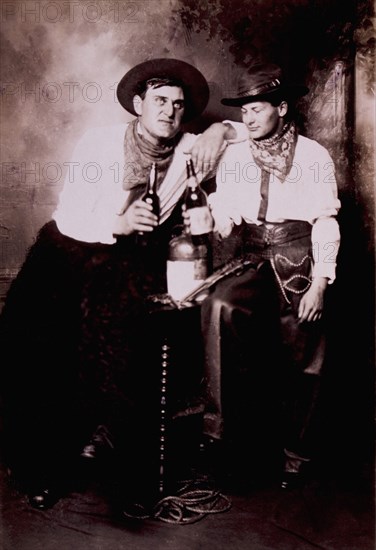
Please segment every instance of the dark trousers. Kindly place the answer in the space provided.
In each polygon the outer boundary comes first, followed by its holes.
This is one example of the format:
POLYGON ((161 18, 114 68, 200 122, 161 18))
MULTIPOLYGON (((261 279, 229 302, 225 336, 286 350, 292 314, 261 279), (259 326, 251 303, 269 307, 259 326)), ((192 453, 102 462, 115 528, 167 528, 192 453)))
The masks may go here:
POLYGON ((52 478, 61 477, 67 473, 72 457, 78 452, 85 439, 81 433, 85 431, 84 422, 78 404, 78 355, 77 351, 80 320, 80 303, 83 267, 91 256, 93 247, 64 236, 59 232, 54 222, 48 222, 40 231, 8 293, 0 319, 0 339, 2 354, 2 362, 0 372, 2 409, 4 458, 11 468, 15 476, 27 485, 50 483, 52 478))
MULTIPOLYGON (((251 386, 262 381, 264 391, 282 401, 285 421, 283 445, 288 451, 301 457, 309 457, 311 453, 311 435, 317 401, 320 376, 324 359, 325 343, 321 322, 299 324, 297 317, 299 303, 308 284, 310 264, 305 258, 310 256, 310 225, 298 222, 280 224, 271 230, 261 226, 248 226, 245 239, 247 251, 253 254, 254 263, 242 274, 221 281, 211 295, 202 303, 202 327, 205 344, 205 372, 206 406, 204 421, 204 430, 210 437, 219 438, 230 436, 229 431, 244 418, 239 412, 243 400, 262 402, 258 389, 251 386)), ((251 437, 247 427, 239 428, 246 437, 251 437)), ((264 412, 253 409, 256 415, 264 412)))

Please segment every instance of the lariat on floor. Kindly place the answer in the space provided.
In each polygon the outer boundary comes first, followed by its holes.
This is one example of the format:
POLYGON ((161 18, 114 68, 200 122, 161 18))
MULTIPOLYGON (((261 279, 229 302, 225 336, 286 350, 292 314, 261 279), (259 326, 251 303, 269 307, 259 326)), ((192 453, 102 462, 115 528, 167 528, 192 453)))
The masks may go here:
POLYGON ((204 519, 207 515, 225 512, 231 508, 231 500, 218 489, 209 487, 205 479, 196 479, 182 482, 182 487, 173 495, 169 495, 162 498, 155 504, 149 513, 143 505, 135 503, 127 509, 122 511, 122 515, 126 518, 142 520, 151 519, 156 519, 165 523, 182 525, 187 524, 191 524, 204 519))

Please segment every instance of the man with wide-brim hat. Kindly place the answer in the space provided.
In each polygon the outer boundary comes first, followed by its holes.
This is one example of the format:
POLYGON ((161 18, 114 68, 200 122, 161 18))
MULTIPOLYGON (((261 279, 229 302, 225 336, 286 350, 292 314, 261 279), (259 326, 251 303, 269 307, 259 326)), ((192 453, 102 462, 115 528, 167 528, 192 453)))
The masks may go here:
MULTIPOLYGON (((213 124, 200 138, 193 134, 182 131, 182 124, 196 118, 204 111, 209 99, 209 90, 207 82, 201 72, 189 63, 177 59, 159 58, 146 61, 135 66, 124 75, 117 88, 117 96, 120 103, 128 112, 138 117, 128 123, 89 130, 78 144, 71 161, 81 164, 96 160, 101 168, 100 179, 90 186, 79 173, 75 179, 66 180, 54 218, 61 232, 74 238, 88 242, 100 242, 112 245, 116 240, 113 234, 128 235, 138 231, 152 231, 157 221, 146 204, 137 200, 145 186, 152 162, 156 162, 158 170, 158 193, 161 204, 160 225, 168 218, 185 189, 185 163, 189 151, 200 169, 204 165, 211 168, 223 150, 229 127, 220 123, 213 124), (105 190, 106 200, 97 196, 105 190), (116 176, 118 185, 110 185, 116 176), (112 166, 120 166, 117 174, 112 166)), ((204 178, 207 174, 199 173, 199 177, 204 178)))
MULTIPOLYGON (((228 145, 218 167, 216 192, 209 197, 217 233, 223 240, 236 231, 240 234, 240 247, 252 260, 243 273, 223 280, 202 305, 202 325, 206 346, 206 375, 208 402, 205 414, 205 432, 212 440, 229 439, 237 432, 248 446, 264 415, 270 415, 268 408, 276 406, 266 399, 273 391, 272 380, 278 390, 273 394, 286 403, 284 433, 284 471, 280 486, 287 488, 301 480, 304 467, 310 461, 313 451, 312 429, 321 373, 325 355, 325 341, 322 323, 325 290, 335 279, 336 258, 340 240, 339 228, 336 218, 340 205, 334 173, 334 164, 327 150, 315 141, 300 135, 290 114, 294 101, 309 91, 304 85, 291 83, 286 80, 280 67, 273 64, 256 64, 242 75, 236 94, 222 99, 222 104, 241 108, 242 124, 232 123, 242 141, 228 145), (250 368, 253 380, 267 380, 270 384, 262 389, 248 386, 250 368), (244 398, 252 412, 242 426, 238 420, 244 417, 244 398)), ((253 441, 253 467, 257 469, 269 458, 262 453, 270 442, 266 436, 263 445, 256 437, 253 441)))
POLYGON ((117 87, 117 96, 120 103, 127 111, 136 116, 138 115, 134 107, 134 96, 139 95, 145 91, 146 82, 156 78, 165 79, 178 84, 182 87, 184 93, 185 107, 183 118, 184 122, 194 119, 202 113, 206 107, 209 99, 209 88, 206 80, 200 71, 190 64, 180 60, 167 58, 161 58, 146 61, 137 65, 128 71, 123 77, 117 87))
POLYGON ((203 113, 209 98, 208 84, 200 71, 184 61, 163 58, 146 61, 129 70, 118 84, 119 104, 136 117, 131 122, 91 128, 79 140, 68 167, 65 183, 51 221, 42 227, 6 300, 2 322, 4 349, 4 371, 13 373, 7 389, 7 412, 16 408, 22 433, 11 433, 15 447, 9 454, 16 457, 19 472, 24 471, 31 505, 39 509, 47 509, 59 498, 73 447, 82 440, 83 456, 93 458, 99 444, 107 448, 110 431, 117 442, 130 439, 127 454, 137 466, 136 452, 138 447, 129 434, 142 433, 135 424, 142 415, 128 409, 130 404, 144 412, 153 385, 142 373, 149 363, 145 357, 150 347, 145 339, 145 320, 144 301, 149 292, 163 292, 165 288, 166 253, 172 227, 181 221, 181 199, 186 186, 185 170, 187 154, 190 150, 194 158, 215 159, 223 146, 226 127, 218 124, 209 133, 210 140, 182 131, 182 124, 203 113), (146 202, 139 200, 148 180, 152 163, 156 163, 158 171, 158 192, 161 208, 159 222, 146 202), (82 383, 80 395, 86 395, 85 411, 95 404, 93 414, 84 415, 82 409, 68 413, 68 408, 79 406, 73 380, 79 378, 82 383), (141 252, 134 238, 137 232, 152 235, 152 246, 141 252), (9 400, 11 395, 26 395, 17 406, 9 400), (23 369, 32 363, 34 385, 23 369), (53 385, 46 376, 51 364, 53 371, 53 385), (77 363, 80 367, 79 377, 75 371, 77 363), (114 235, 123 236, 121 244, 114 235), (22 348, 19 341, 30 343, 22 348))

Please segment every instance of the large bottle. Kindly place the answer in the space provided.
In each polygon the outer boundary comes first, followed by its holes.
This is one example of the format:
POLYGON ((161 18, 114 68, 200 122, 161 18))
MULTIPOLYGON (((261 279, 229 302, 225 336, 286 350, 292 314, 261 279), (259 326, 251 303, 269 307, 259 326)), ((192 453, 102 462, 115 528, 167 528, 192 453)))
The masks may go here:
MULTIPOLYGON (((151 168, 149 178, 144 194, 141 196, 141 200, 151 205, 153 213, 157 216, 159 222, 160 212, 160 202, 159 197, 157 193, 157 175, 158 175, 156 162, 153 162, 151 168)), ((148 244, 151 233, 147 232, 139 231, 137 234, 137 241, 139 244, 144 246, 148 244)))
POLYGON ((206 192, 201 187, 195 173, 192 160, 190 159, 186 161, 187 181, 187 186, 184 198, 184 205, 190 216, 190 233, 194 244, 198 245, 207 243, 212 231, 212 217, 209 209, 206 192))
MULTIPOLYGON (((207 195, 201 187, 195 174, 192 160, 188 159, 186 164, 187 178, 187 186, 184 196, 184 207, 189 213, 190 224, 186 226, 181 234, 172 238, 169 244, 169 252, 167 264, 167 286, 168 294, 177 302, 184 303, 184 298, 198 288, 212 272, 212 253, 211 249, 212 217, 208 206, 207 195)), ((195 302, 200 301, 207 295, 206 291, 195 297, 195 302)))
MULTIPOLYGON (((209 243, 194 244, 191 235, 186 227, 181 234, 174 237, 170 240, 167 264, 167 290, 169 295, 177 302, 184 302, 184 297, 200 286, 209 275, 211 271, 211 249, 209 243)), ((195 301, 200 301, 205 298, 208 292, 204 292, 196 297, 195 301)))

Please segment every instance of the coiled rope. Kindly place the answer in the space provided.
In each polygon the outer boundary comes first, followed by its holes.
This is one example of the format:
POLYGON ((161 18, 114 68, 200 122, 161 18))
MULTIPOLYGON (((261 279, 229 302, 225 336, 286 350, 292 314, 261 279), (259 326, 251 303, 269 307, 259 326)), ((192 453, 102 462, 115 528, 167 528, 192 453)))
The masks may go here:
POLYGON ((173 495, 167 496, 158 501, 153 507, 149 514, 146 509, 142 504, 134 504, 132 510, 123 510, 123 516, 133 519, 156 519, 166 523, 183 525, 186 524, 191 524, 200 520, 211 514, 226 512, 231 508, 231 500, 217 489, 207 488, 200 486, 200 480, 186 482, 184 486, 173 495))

